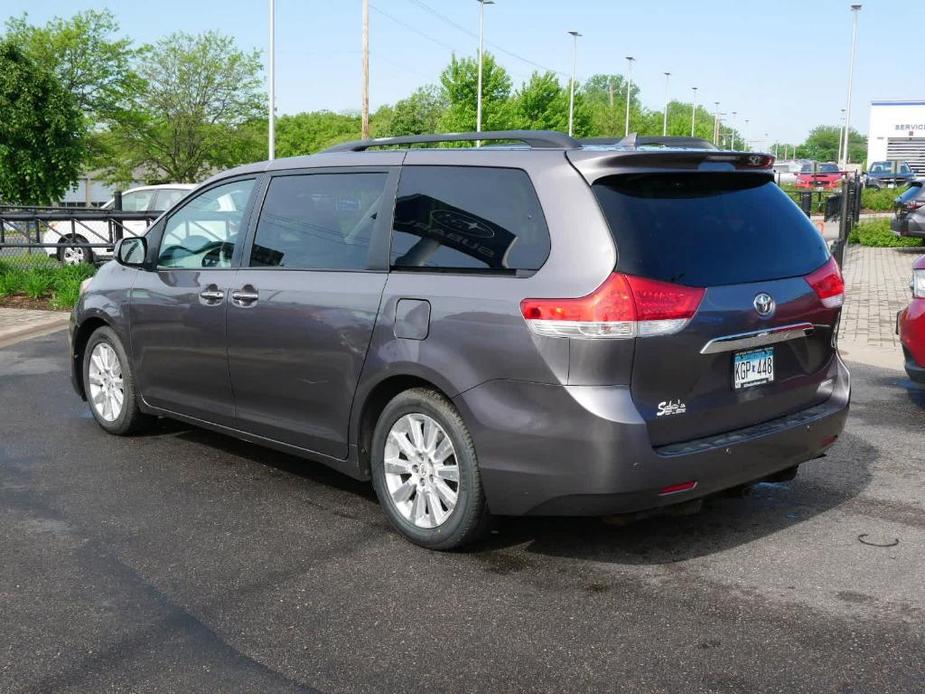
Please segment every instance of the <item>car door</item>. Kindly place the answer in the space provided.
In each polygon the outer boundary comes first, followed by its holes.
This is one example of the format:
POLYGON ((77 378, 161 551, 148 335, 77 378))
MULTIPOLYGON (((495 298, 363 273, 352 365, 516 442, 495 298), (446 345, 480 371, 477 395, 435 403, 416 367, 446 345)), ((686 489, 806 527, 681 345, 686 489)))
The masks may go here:
POLYGON ((145 401, 158 408, 227 426, 234 425, 234 403, 228 371, 226 348, 226 325, 227 295, 230 289, 256 186, 256 179, 251 177, 218 183, 200 192, 166 218, 157 232, 149 234, 151 269, 140 273, 132 292, 131 309, 131 338, 138 382, 145 401))
POLYGON ((388 234, 398 170, 387 168, 305 170, 271 178, 253 235, 229 297, 227 325, 229 367, 236 403, 237 426, 244 431, 344 460, 348 452, 347 435, 350 408, 375 323, 387 274, 388 234))

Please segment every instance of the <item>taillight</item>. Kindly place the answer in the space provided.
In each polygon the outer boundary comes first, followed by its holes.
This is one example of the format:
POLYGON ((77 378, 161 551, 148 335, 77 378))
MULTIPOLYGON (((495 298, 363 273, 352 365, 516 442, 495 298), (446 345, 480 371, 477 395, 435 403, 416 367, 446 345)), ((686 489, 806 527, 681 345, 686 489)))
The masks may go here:
POLYGON ((522 314, 532 331, 539 335, 588 339, 617 338, 629 338, 671 334, 682 330, 696 312, 704 295, 704 289, 688 287, 614 272, 592 293, 584 297, 555 299, 524 299, 521 303, 522 314))
POLYGON ((920 209, 925 206, 925 201, 911 201, 906 203, 906 208, 910 211, 914 211, 920 209))
POLYGON ((828 262, 804 278, 816 293, 825 307, 830 308, 842 307, 844 296, 844 281, 837 264, 831 256, 828 262))

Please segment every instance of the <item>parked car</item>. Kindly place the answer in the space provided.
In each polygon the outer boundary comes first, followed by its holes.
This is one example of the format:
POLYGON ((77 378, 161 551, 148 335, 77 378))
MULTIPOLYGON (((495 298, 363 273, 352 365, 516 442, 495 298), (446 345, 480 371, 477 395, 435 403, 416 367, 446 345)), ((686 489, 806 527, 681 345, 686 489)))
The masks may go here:
POLYGON ((925 384, 925 256, 921 256, 913 265, 913 274, 911 286, 912 294, 912 299, 908 307, 898 314, 897 331, 900 336, 905 359, 905 368, 908 375, 913 381, 925 384))
POLYGON ((803 167, 802 163, 794 161, 776 161, 773 169, 777 179, 778 184, 782 185, 793 184, 797 183, 797 176, 801 171, 803 167))
POLYGON ((904 186, 915 179, 915 174, 907 162, 893 161, 881 161, 872 163, 863 178, 864 185, 873 189, 892 188, 904 186))
MULTIPOLYGON (((92 263, 96 258, 109 258, 112 254, 111 248, 98 247, 94 248, 67 244, 107 244, 111 242, 109 223, 104 219, 90 219, 73 224, 69 221, 51 222, 42 236, 42 241, 49 256, 55 257, 64 264, 92 263)), ((192 184, 165 184, 137 187, 122 193, 122 210, 129 212, 150 212, 156 214, 167 210, 196 186, 192 184)), ((150 224, 150 220, 126 220, 121 223, 124 236, 135 236, 142 234, 150 224)), ((114 206, 114 200, 110 200, 100 209, 111 210, 114 206)))
POLYGON ((824 163, 814 164, 811 163, 807 164, 803 164, 797 177, 796 184, 796 188, 806 189, 831 190, 840 187, 842 183, 843 175, 837 164, 831 163, 824 163))
POLYGON ((73 384, 104 431, 121 436, 136 432, 153 416, 171 417, 322 462, 357 479, 370 479, 390 524, 409 540, 437 550, 460 546, 480 536, 490 515, 597 515, 648 511, 763 480, 791 479, 801 463, 821 456, 842 432, 849 401, 849 375, 834 346, 845 284, 816 227, 773 181, 772 158, 766 154, 614 145, 585 148, 561 132, 512 132, 406 137, 342 144, 316 155, 243 166, 214 177, 153 224, 144 237, 121 240, 116 254, 83 289, 70 325, 73 384), (470 141, 526 143, 527 147, 421 148, 422 143, 470 141))
POLYGON ((894 206, 894 216, 891 222, 891 230, 898 236, 925 237, 925 185, 925 181, 921 180, 911 181, 908 188, 896 199, 894 206))

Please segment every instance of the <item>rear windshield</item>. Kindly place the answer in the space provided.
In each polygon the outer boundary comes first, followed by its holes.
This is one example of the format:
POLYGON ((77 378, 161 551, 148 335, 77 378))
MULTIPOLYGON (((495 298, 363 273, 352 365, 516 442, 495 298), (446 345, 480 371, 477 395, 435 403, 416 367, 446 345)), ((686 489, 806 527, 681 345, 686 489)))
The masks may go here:
POLYGON ((901 202, 907 202, 917 198, 918 197, 925 197, 925 190, 921 183, 915 183, 910 185, 910 187, 903 191, 899 198, 901 202))
POLYGON ((829 255, 824 239, 805 215, 777 185, 762 175, 697 172, 683 173, 618 175, 597 180, 593 188, 612 231, 618 254, 617 271, 690 286, 703 287, 755 282, 805 275, 825 264, 829 255))

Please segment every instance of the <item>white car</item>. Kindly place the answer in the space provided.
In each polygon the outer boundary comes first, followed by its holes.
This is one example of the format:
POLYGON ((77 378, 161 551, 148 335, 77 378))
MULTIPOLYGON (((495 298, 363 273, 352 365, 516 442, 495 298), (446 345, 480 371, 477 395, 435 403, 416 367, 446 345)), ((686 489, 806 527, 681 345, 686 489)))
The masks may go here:
MULTIPOLYGON (((42 237, 47 254, 68 265, 94 261, 94 258, 109 258, 112 254, 112 248, 90 248, 66 245, 68 241, 80 244, 102 244, 111 242, 109 223, 103 219, 89 219, 85 221, 67 221, 51 222, 42 237)), ((151 212, 155 216, 170 208, 196 186, 192 184, 177 183, 145 186, 130 189, 122 194, 122 210, 129 212, 151 212)), ((147 230, 151 220, 127 220, 121 223, 123 227, 123 236, 139 236, 147 230)), ((113 208, 114 200, 110 200, 100 209, 109 210, 113 208)))
POLYGON ((790 184, 795 184, 797 179, 797 174, 801 171, 802 163, 798 161, 777 161, 774 166, 774 172, 779 185, 790 184))

